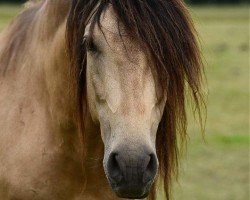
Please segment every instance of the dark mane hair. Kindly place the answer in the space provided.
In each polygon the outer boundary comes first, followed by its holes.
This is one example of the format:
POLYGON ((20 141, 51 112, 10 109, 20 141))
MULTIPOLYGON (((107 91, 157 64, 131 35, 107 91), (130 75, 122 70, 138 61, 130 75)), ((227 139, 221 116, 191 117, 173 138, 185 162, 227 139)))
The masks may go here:
MULTIPOLYGON (((92 14, 92 24, 100 24, 100 17, 102 12, 111 4, 117 16, 124 26, 129 34, 137 37, 143 45, 146 45, 155 65, 153 66, 157 72, 157 76, 163 90, 167 95, 167 101, 162 119, 158 128, 156 145, 159 162, 159 170, 158 179, 163 182, 166 198, 170 200, 170 188, 172 179, 177 175, 178 169, 178 148, 177 139, 180 138, 181 142, 185 142, 187 125, 187 121, 185 105, 187 92, 189 90, 196 106, 200 117, 201 112, 200 108, 203 104, 202 97, 201 88, 203 73, 203 67, 195 30, 192 22, 183 0, 73 0, 72 5, 67 24, 67 37, 70 60, 77 79, 77 92, 79 109, 78 118, 83 140, 84 142, 84 118, 87 104, 86 99, 86 45, 83 41, 83 37, 88 19, 92 14)), ((149 199, 156 200, 156 183, 151 192, 149 199)))

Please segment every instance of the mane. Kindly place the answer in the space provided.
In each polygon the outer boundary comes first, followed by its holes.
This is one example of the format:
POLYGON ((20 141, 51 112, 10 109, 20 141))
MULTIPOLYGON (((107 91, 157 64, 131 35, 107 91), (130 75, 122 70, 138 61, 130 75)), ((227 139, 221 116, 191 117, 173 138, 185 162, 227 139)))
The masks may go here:
MULTIPOLYGON (((79 111, 78 116, 80 130, 82 134, 82 139, 85 143, 84 122, 87 107, 86 94, 86 44, 81 41, 84 34, 86 25, 90 15, 93 15, 92 27, 96 24, 100 25, 100 17, 110 3, 117 16, 124 26, 128 34, 132 36, 136 36, 141 43, 146 46, 155 64, 152 68, 156 70, 160 85, 167 96, 167 100, 163 116, 158 129, 156 143, 157 153, 159 161, 159 167, 158 182, 163 183, 166 199, 170 199, 171 185, 172 181, 178 174, 178 166, 179 150, 177 142, 179 137, 181 144, 185 143, 187 132, 187 119, 185 106, 187 91, 189 91, 194 102, 195 107, 201 117, 201 106, 203 105, 201 88, 203 76, 203 67, 199 47, 197 40, 197 35, 190 17, 185 5, 182 0, 113 0, 73 0, 67 23, 67 34, 68 48, 71 64, 77 81, 76 86, 77 90, 79 111)), ((150 193, 149 199, 156 200, 156 183, 150 193)))

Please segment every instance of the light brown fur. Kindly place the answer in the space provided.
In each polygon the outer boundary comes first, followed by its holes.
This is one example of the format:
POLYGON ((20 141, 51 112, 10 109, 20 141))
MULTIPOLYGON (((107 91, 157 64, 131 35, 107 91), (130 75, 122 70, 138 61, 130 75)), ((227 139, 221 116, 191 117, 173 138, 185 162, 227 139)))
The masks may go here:
MULTIPOLYGON (((80 144, 78 140, 74 115, 75 111, 75 95, 72 91, 72 78, 67 57, 65 43, 65 37, 67 1, 59 3, 55 1, 45 1, 38 4, 32 5, 13 22, 1 35, 0 69, 1 73, 0 82, 0 120, 0 183, 1 187, 0 198, 5 200, 14 199, 23 199, 27 200, 44 199, 62 200, 79 199, 94 200, 117 199, 111 192, 104 174, 102 165, 103 153, 103 145, 98 128, 93 125, 90 118, 87 128, 88 136, 88 159, 85 164, 85 178, 84 179, 81 164, 80 144), (86 177, 88 181, 86 189, 84 183, 86 177)), ((132 78, 131 85, 125 85, 128 92, 137 88, 139 84, 132 64, 126 77, 132 78)), ((132 108, 129 104, 135 101, 125 99, 124 114, 125 115, 137 108, 142 115, 145 108, 138 102, 132 108)), ((115 61, 118 66, 122 66, 125 61, 119 58, 115 61)), ((132 96, 137 100, 139 94, 135 92, 132 96)), ((130 81, 123 79, 123 83, 130 81)))
MULTIPOLYGON (((185 73, 185 66, 181 64, 169 69, 172 80, 177 81, 176 88, 161 90, 154 64, 148 50, 138 39, 126 34, 122 27, 118 29, 116 16, 111 5, 101 15, 100 23, 102 30, 96 24, 91 34, 101 53, 97 55, 90 51, 87 52, 86 84, 87 111, 83 122, 79 122, 79 111, 77 93, 76 77, 71 65, 71 57, 68 53, 68 43, 66 33, 69 28, 67 24, 68 16, 74 15, 74 10, 70 10, 71 2, 67 0, 45 0, 28 4, 26 10, 15 19, 12 23, 0 36, 0 199, 7 200, 17 199, 22 200, 113 200, 119 199, 114 193, 108 183, 107 163, 110 153, 122 145, 127 147, 127 157, 136 158, 141 153, 141 149, 146 146, 155 156, 158 152, 162 165, 160 174, 164 180, 164 185, 167 198, 169 190, 168 184, 174 171, 177 150, 175 133, 177 123, 183 124, 183 130, 185 135, 184 79, 186 72, 189 80, 195 79, 192 91, 199 90, 200 79, 199 60, 198 54, 192 55, 198 49, 190 30, 191 55, 183 60, 190 61, 192 67, 197 64, 197 71, 189 73, 190 67, 185 73), (175 113, 174 120, 169 129, 171 140, 165 140, 166 148, 156 147, 157 138, 168 138, 162 134, 165 130, 158 131, 158 125, 165 129, 171 113, 175 113), (79 135, 79 124, 84 124, 84 141, 79 135), (181 93, 177 99, 177 112, 172 98, 181 93), (169 102, 167 94, 173 94, 169 102), (165 112, 165 116, 166 122, 161 120, 165 112), (87 152, 83 160, 82 152, 87 152), (163 150, 169 147, 168 153, 163 150), (176 120, 180 114, 180 121, 176 120), (166 112, 166 108, 171 108, 166 112)), ((90 18, 85 31, 85 36, 88 37, 91 22, 90 18)), ((150 195, 154 199, 154 189, 150 195)), ((198 102, 195 92, 194 99, 198 102)))
POLYGON ((69 9, 68 1, 45 1, 38 4, 32 5, 11 24, 2 34, 0 38, 1 49, 0 54, 0 139, 0 199, 6 200, 13 199, 33 200, 38 199, 68 200, 73 199, 114 199, 108 186, 103 170, 101 157, 103 153, 101 140, 98 131, 93 134, 89 145, 90 153, 87 167, 88 175, 88 185, 83 195, 84 181, 81 163, 80 144, 78 140, 74 115, 75 100, 72 91, 70 71, 66 53, 65 34, 67 9, 69 9), (95 149, 97 145, 101 148, 95 149))

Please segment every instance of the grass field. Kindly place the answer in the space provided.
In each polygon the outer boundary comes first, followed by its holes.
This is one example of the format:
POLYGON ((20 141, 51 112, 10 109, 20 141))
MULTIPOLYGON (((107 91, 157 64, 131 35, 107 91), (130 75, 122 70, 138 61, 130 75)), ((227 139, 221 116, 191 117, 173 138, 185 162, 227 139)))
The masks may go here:
MULTIPOLYGON (((189 127, 190 137, 187 155, 183 159, 179 183, 175 185, 173 194, 174 200, 249 200, 249 10, 248 6, 234 7, 195 7, 191 8, 192 14, 201 37, 202 48, 206 65, 206 69, 208 86, 208 114, 207 118, 205 142, 204 142, 195 122, 191 121, 189 127)), ((12 6, 0 5, 0 29, 3 29, 11 19, 20 10, 20 6, 12 6)))

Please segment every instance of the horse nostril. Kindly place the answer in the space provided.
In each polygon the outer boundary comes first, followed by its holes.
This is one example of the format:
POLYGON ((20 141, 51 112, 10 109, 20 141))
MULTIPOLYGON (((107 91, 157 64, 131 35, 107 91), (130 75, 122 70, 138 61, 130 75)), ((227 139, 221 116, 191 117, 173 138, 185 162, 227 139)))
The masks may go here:
POLYGON ((116 153, 111 153, 110 157, 109 157, 107 169, 111 179, 117 183, 121 181, 123 176, 122 175, 121 165, 120 167, 118 159, 118 154, 116 153))
POLYGON ((152 181, 152 180, 156 174, 158 167, 157 158, 155 154, 150 154, 150 159, 148 163, 145 171, 143 177, 143 183, 147 183, 151 181, 152 181))
POLYGON ((153 181, 157 172, 158 167, 158 163, 157 158, 155 153, 148 154, 141 152, 130 151, 130 154, 126 153, 119 153, 117 151, 110 153, 106 167, 108 175, 109 180, 113 188, 123 187, 128 189, 142 187, 147 187, 152 184, 153 181))
POLYGON ((147 170, 152 172, 156 172, 154 171, 157 170, 157 160, 155 155, 153 154, 150 155, 150 160, 146 169, 147 170))

